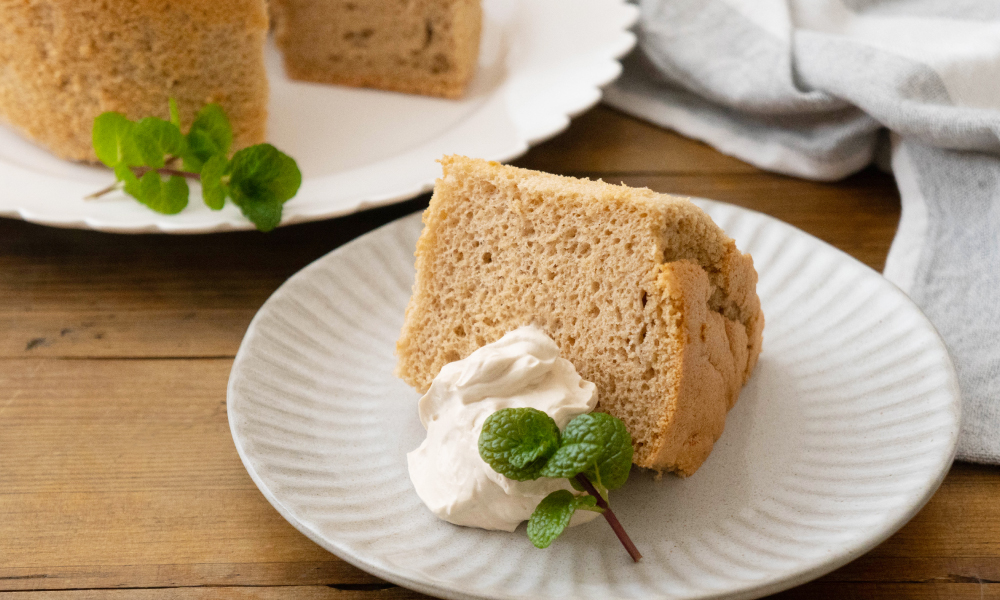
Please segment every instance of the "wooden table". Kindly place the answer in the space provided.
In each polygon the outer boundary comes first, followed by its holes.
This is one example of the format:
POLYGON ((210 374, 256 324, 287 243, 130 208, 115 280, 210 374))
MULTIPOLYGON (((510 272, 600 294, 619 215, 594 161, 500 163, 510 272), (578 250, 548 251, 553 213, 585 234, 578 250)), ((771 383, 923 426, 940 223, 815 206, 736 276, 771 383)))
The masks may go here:
MULTIPOLYGON (((235 451, 227 425, 225 389, 232 361, 250 319, 276 286, 309 262, 376 226, 425 207, 428 197, 332 221, 283 228, 271 234, 231 233, 200 236, 118 235, 48 228, 0 218, 0 600, 273 598, 358 600, 421 597, 345 564, 298 533, 270 506, 248 477, 235 451)), ((900 214, 898 195, 891 177, 872 169, 835 184, 812 183, 763 172, 704 146, 600 107, 575 120, 567 132, 538 147, 516 163, 527 167, 727 201, 774 215, 841 248, 876 269, 881 269, 900 214)), ((861 559, 817 581, 779 595, 784 598, 1000 598, 1000 470, 959 463, 926 508, 895 536, 861 559)))

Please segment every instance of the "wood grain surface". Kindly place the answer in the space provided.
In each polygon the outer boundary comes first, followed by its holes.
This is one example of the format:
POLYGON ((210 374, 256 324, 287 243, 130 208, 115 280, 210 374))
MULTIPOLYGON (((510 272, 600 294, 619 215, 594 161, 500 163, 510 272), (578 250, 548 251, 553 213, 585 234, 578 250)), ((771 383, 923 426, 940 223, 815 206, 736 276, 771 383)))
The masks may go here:
MULTIPOLYGON (((247 232, 198 236, 122 235, 48 228, 0 218, 0 599, 285 599, 390 600, 422 597, 353 568, 315 545, 285 522, 256 489, 235 452, 226 420, 225 389, 231 364, 248 322, 272 291, 301 267, 362 233, 426 206, 427 197, 331 221, 287 227, 267 235, 247 232)), ((899 218, 899 198, 890 176, 871 169, 837 183, 813 183, 763 172, 694 142, 600 107, 576 119, 567 132, 527 153, 516 165, 730 202, 775 216, 833 244, 876 269, 881 269, 899 218)), ((958 464, 923 511, 893 537, 867 555, 822 579, 775 596, 780 598, 863 599, 1000 598, 1000 474, 995 468, 958 464)))

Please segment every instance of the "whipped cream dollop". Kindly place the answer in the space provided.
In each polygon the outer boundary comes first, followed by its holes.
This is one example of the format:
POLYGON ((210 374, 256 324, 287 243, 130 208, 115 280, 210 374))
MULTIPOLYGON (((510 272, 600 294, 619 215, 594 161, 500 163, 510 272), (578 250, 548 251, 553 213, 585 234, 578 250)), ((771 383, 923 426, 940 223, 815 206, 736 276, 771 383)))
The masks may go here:
MULTIPOLYGON (((441 519, 459 525, 510 531, 529 518, 539 502, 551 492, 562 489, 573 491, 567 479, 540 478, 533 481, 517 482, 499 474, 483 461, 478 450, 478 441, 484 421, 495 411, 505 408, 533 407, 550 415, 562 431, 575 416, 592 411, 597 403, 596 385, 583 379, 568 360, 559 357, 558 347, 542 330, 533 326, 525 326, 508 333, 496 342, 483 346, 465 359, 445 365, 419 403, 419 417, 427 432, 425 441, 407 456, 410 476, 417 493, 430 510, 441 519)), ((578 510, 570 524, 578 524, 595 518, 598 513, 578 510)))

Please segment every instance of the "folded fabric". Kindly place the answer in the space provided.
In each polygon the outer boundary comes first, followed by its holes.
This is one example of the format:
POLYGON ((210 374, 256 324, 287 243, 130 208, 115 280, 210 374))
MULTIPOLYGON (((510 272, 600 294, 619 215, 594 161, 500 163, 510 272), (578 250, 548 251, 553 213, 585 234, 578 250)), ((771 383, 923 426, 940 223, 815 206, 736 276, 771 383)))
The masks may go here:
POLYGON ((713 145, 721 151, 768 170, 818 180, 837 180, 865 167, 881 156, 888 156, 902 197, 902 219, 883 274, 909 294, 940 331, 956 363, 963 399, 963 422, 958 457, 963 460, 1000 464, 1000 2, 983 0, 639 0, 638 48, 626 59, 623 77, 606 91, 606 101, 622 110, 713 145))

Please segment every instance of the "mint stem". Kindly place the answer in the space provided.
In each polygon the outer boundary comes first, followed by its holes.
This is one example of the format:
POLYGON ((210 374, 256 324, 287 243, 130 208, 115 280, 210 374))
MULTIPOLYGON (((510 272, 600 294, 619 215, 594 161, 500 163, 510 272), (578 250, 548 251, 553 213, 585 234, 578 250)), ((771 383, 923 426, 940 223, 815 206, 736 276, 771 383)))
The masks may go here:
POLYGON ((580 473, 575 476, 577 481, 591 496, 595 497, 597 506, 604 509, 603 515, 614 532, 631 557, 635 562, 639 562, 642 556, 620 523, 607 502, 584 474, 580 473))
MULTIPOLYGON (((155 169, 155 171, 162 175, 178 176, 196 180, 200 180, 200 173, 189 172, 165 167, 163 168, 155 169)), ((154 169, 147 167, 133 167, 133 172, 140 178, 147 172, 154 169)))
MULTIPOLYGON (((161 175, 179 176, 195 180, 200 180, 200 174, 163 167, 165 168, 154 169, 161 175)), ((120 182, 116 182, 94 193, 85 196, 85 200, 95 199, 120 188, 120 182)), ((141 178, 147 171, 155 170, 148 167, 130 167, 136 176, 141 178)), ((169 164, 177 159, 173 158, 168 161, 169 164)))

